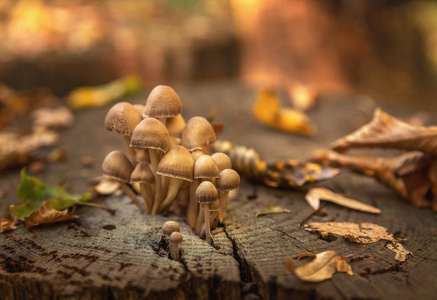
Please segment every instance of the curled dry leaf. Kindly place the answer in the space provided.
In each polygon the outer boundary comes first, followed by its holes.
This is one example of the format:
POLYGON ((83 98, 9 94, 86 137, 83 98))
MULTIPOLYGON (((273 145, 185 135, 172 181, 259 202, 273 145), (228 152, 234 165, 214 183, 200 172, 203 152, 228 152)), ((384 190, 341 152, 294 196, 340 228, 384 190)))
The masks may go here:
POLYGON ((321 223, 316 222, 305 225, 305 230, 313 232, 315 231, 319 232, 322 236, 322 238, 326 238, 329 234, 333 234, 341 236, 348 239, 353 242, 362 243, 372 243, 381 240, 385 240, 395 242, 396 240, 392 235, 388 233, 386 228, 382 226, 368 222, 365 222, 360 224, 349 222, 331 222, 321 223))
POLYGON ((42 129, 53 128, 59 128, 68 127, 72 125, 74 121, 74 118, 72 113, 69 109, 65 107, 60 106, 55 108, 41 108, 36 110, 32 112, 33 124, 34 128, 42 129))
POLYGON ((343 272, 349 275, 353 275, 352 269, 345 259, 334 250, 330 250, 316 254, 307 253, 302 254, 298 257, 315 256, 314 260, 307 264, 303 266, 295 268, 293 262, 291 258, 286 258, 285 263, 287 269, 294 274, 300 279, 304 281, 313 282, 318 282, 326 280, 331 278, 337 272, 343 272))
POLYGON ((392 242, 394 243, 388 243, 386 246, 387 248, 396 253, 395 258, 397 260, 402 262, 406 260, 408 256, 409 255, 413 255, 412 252, 409 251, 404 248, 401 244, 397 242, 392 242))
POLYGON ((430 127, 414 126, 389 115, 381 110, 377 109, 371 122, 358 129, 357 131, 338 140, 331 145, 332 149, 343 152, 350 148, 363 147, 375 147, 417 151, 437 155, 437 126, 430 127))
POLYGON ((41 206, 28 217, 24 218, 26 228, 28 229, 42 224, 54 223, 68 221, 73 220, 78 218, 78 216, 69 214, 67 209, 60 211, 53 209, 49 209, 43 206, 41 206))
POLYGON ((260 121, 266 125, 274 129, 294 133, 305 135, 310 135, 314 134, 316 130, 315 126, 303 112, 297 110, 281 108, 279 100, 275 92, 268 90, 264 90, 259 93, 257 101, 253 110, 254 116, 260 121))
POLYGON ((291 213, 292 211, 288 209, 283 208, 278 206, 273 206, 272 204, 268 204, 262 211, 258 212, 257 212, 255 216, 257 217, 270 214, 287 213, 291 213))
POLYGON ((1 221, 1 232, 5 232, 13 230, 15 231, 18 220, 16 217, 10 214, 3 216, 2 220, 1 221))
POLYGON ((306 194, 305 198, 309 205, 315 210, 319 209, 320 205, 320 199, 327 201, 332 202, 345 207, 365 212, 378 214, 382 211, 379 209, 364 203, 348 198, 333 192, 327 189, 323 188, 313 188, 306 194))

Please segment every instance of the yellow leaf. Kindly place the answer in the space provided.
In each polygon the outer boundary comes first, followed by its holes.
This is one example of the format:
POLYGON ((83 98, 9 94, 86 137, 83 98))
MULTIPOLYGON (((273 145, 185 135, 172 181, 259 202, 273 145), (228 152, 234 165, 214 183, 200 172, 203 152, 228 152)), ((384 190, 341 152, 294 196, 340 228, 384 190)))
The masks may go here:
POLYGON ((292 211, 288 209, 283 208, 278 206, 274 206, 270 204, 266 206, 265 209, 257 213, 256 212, 256 217, 264 215, 282 213, 291 213, 292 211))

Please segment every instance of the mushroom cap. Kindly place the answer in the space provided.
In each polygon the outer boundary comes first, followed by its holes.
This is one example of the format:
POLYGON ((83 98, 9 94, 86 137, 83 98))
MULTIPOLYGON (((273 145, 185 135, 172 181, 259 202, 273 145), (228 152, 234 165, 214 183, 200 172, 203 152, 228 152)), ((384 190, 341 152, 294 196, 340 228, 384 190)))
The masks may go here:
POLYGON ((204 181, 197 187, 196 192, 196 196, 197 202, 201 204, 204 203, 206 204, 213 203, 218 199, 218 192, 215 186, 209 181, 204 181))
POLYGON ((166 124, 167 129, 171 137, 180 138, 184 129, 186 125, 186 123, 184 119, 181 114, 178 114, 177 116, 170 118, 167 119, 166 124))
POLYGON ((201 150, 210 144, 214 143, 216 136, 214 130, 212 126, 206 119, 202 117, 197 116, 190 119, 187 123, 182 133, 181 141, 181 145, 188 149, 191 152, 195 150, 201 150))
POLYGON ((183 239, 182 234, 180 232, 174 231, 176 232, 172 232, 169 237, 169 242, 172 244, 176 245, 180 245, 182 243, 183 239))
POLYGON ((233 190, 238 188, 240 183, 240 177, 239 175, 235 170, 231 169, 226 169, 222 171, 221 171, 219 175, 219 177, 216 181, 216 185, 218 190, 227 191, 233 190))
POLYGON ((194 165, 194 178, 196 179, 205 178, 218 178, 219 176, 219 171, 214 161, 211 156, 207 155, 201 155, 196 161, 194 165))
POLYGON ((103 174, 107 177, 123 182, 129 182, 131 174, 133 170, 133 166, 127 157, 120 151, 111 151, 105 158, 102 164, 102 168, 103 174))
POLYGON ((191 152, 191 154, 195 162, 196 162, 199 157, 205 154, 203 152, 202 150, 195 150, 191 152))
POLYGON ((194 161, 190 153, 187 149, 180 145, 176 145, 167 152, 161 159, 158 165, 156 174, 160 175, 180 179, 188 181, 193 181, 193 177, 194 161))
POLYGON ((165 153, 170 149, 170 138, 168 132, 166 128, 160 121, 155 118, 145 118, 136 126, 131 138, 131 142, 130 146, 137 148, 147 148, 159 150, 165 153))
POLYGON ((147 164, 142 163, 138 163, 140 164, 137 164, 132 173, 130 177, 130 182, 133 183, 139 183, 154 184, 155 180, 154 174, 152 173, 147 164))
POLYGON ((138 111, 141 116, 145 108, 145 105, 141 104, 134 104, 133 107, 138 111))
POLYGON ((141 115, 130 103, 124 102, 119 102, 113 106, 107 113, 104 121, 104 125, 107 130, 111 131, 115 130, 119 134, 127 136, 131 136, 135 128, 140 122, 142 119, 141 115))
POLYGON ((180 226, 177 222, 173 221, 168 221, 166 222, 165 222, 162 228, 163 234, 167 236, 169 236, 174 232, 180 232, 180 226))
POLYGON ((166 118, 175 117, 182 112, 182 104, 178 95, 171 87, 164 85, 157 85, 151 92, 148 97, 143 114, 143 117, 166 118))
POLYGON ((213 153, 211 156, 217 166, 217 167, 219 171, 220 172, 226 169, 230 169, 232 168, 232 164, 231 160, 227 154, 220 152, 215 152, 217 153, 213 153))
POLYGON ((142 148, 138 148, 135 154, 135 159, 138 164, 151 163, 149 152, 145 149, 142 148))

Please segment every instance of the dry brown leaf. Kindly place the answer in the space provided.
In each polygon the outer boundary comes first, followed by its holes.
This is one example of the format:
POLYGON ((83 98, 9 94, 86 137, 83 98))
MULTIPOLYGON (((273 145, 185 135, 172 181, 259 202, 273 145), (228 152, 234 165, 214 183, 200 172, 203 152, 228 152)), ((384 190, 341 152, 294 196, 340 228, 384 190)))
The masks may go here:
POLYGON ((28 229, 42 224, 54 223, 68 221, 73 220, 78 218, 78 216, 69 214, 67 209, 60 211, 53 209, 48 209, 42 205, 34 212, 28 217, 24 218, 26 228, 28 229))
POLYGON ((2 220, 1 221, 1 232, 5 232, 13 230, 15 231, 18 220, 16 217, 10 214, 3 216, 2 220))
POLYGON ((315 210, 319 209, 320 205, 320 199, 327 201, 332 202, 345 207, 365 212, 378 214, 382 211, 379 209, 364 203, 348 198, 333 192, 327 189, 323 188, 313 188, 306 194, 305 198, 309 205, 315 210))
POLYGON ((115 193, 120 187, 120 185, 118 181, 109 178, 103 177, 102 177, 100 182, 94 187, 90 190, 94 193, 102 195, 110 195, 115 193))
MULTIPOLYGON (((292 258, 286 258, 285 263, 288 270, 296 275, 300 279, 304 281, 313 282, 319 282, 328 279, 332 278, 333 274, 337 272, 344 272, 350 275, 353 275, 352 269, 342 256, 340 256, 335 250, 331 250, 315 254, 309 253, 305 253, 304 257, 305 256, 315 256, 314 260, 307 264, 303 266, 295 268, 291 259, 292 258)), ((301 254, 299 257, 303 255, 301 254)))
POLYGON ((72 113, 69 109, 65 107, 60 106, 56 108, 41 108, 36 110, 32 112, 32 116, 34 124, 33 123, 34 128, 59 128, 68 127, 72 125, 74 121, 74 118, 72 113))
POLYGON ((388 243, 386 246, 387 248, 396 253, 395 258, 397 260, 402 262, 406 260, 408 255, 413 255, 412 252, 409 251, 404 248, 401 244, 397 242, 392 242, 394 243, 388 243))
POLYGON ((279 99, 274 91, 264 90, 259 93, 257 101, 253 110, 254 116, 260 121, 266 125, 274 129, 294 133, 305 135, 311 135, 315 133, 315 127, 306 115, 302 111, 281 108, 279 99))
POLYGON ((385 240, 393 242, 398 241, 392 236, 394 235, 388 233, 386 228, 382 226, 368 222, 365 222, 360 224, 349 222, 333 222, 319 223, 316 222, 305 225, 305 230, 312 232, 317 231, 322 235, 322 238, 326 238, 329 234, 333 234, 341 236, 348 239, 353 242, 362 243, 372 243, 381 240, 385 240))
POLYGON ((437 155, 437 126, 430 127, 414 126, 387 114, 381 110, 377 109, 371 122, 363 126, 353 133, 338 140, 331 145, 332 149, 343 152, 350 148, 363 147, 375 147, 417 151, 437 155))
POLYGON ((257 217, 270 214, 287 213, 291 213, 292 211, 288 209, 283 208, 278 206, 273 206, 272 204, 268 204, 262 211, 258 212, 257 212, 255 216, 257 217))

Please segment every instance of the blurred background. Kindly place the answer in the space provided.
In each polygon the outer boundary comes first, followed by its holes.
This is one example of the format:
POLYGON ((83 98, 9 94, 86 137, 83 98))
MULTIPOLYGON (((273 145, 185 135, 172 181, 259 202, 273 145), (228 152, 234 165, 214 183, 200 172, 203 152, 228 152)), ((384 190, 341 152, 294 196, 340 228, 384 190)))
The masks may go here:
POLYGON ((236 78, 255 86, 283 87, 295 84, 309 85, 323 92, 363 93, 393 101, 419 101, 435 97, 437 66, 437 3, 433 1, 407 0, 376 1, 356 0, 282 0, 169 0, 153 1, 117 0, 94 1, 72 0, 0 0, 0 81, 15 90, 26 90, 43 87, 60 96, 65 95, 78 86, 103 84, 129 74, 138 74, 147 87, 159 83, 188 82, 236 78))

